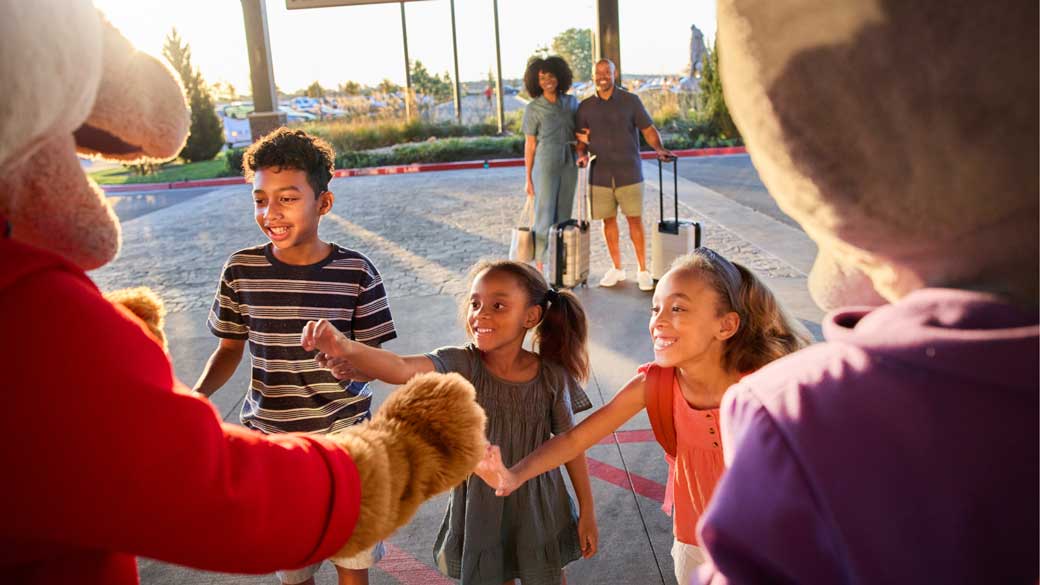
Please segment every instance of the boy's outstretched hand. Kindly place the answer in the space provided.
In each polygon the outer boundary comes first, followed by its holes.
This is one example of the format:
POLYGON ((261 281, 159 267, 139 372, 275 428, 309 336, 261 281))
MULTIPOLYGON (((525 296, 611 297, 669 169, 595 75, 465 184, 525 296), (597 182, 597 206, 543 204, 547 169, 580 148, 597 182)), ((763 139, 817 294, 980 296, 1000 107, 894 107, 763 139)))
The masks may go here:
POLYGON ((304 349, 309 351, 316 350, 330 357, 344 357, 350 350, 349 344, 353 342, 345 336, 327 320, 322 319, 318 321, 310 321, 306 323, 301 336, 301 344, 304 349))
POLYGON ((483 458, 475 470, 476 474, 495 490, 496 495, 500 497, 508 496, 520 486, 515 474, 505 467, 501 457, 501 451, 497 445, 488 445, 483 458))

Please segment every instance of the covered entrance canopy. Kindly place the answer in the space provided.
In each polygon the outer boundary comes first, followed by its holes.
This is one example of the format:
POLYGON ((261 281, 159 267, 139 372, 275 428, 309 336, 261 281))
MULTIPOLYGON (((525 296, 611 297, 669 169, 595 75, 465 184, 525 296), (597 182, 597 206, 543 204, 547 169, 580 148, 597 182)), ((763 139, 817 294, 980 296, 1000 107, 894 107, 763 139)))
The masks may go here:
MULTIPOLYGON (((286 122, 286 115, 277 109, 277 94, 275 89, 267 23, 266 0, 241 0, 244 18, 254 107, 254 112, 249 115, 251 133, 255 140, 286 122)), ((599 58, 610 58, 617 66, 618 80, 621 72, 617 0, 597 0, 597 18, 594 53, 599 58)), ((407 37, 406 3, 426 0, 286 0, 287 9, 309 9, 370 4, 400 4, 406 87, 406 118, 412 118, 411 76, 407 37)), ((504 108, 498 11, 498 0, 493 0, 496 60, 497 121, 499 133, 503 132, 504 108)), ((458 71, 458 58, 454 0, 449 0, 451 14, 454 72, 453 93, 456 119, 461 122, 461 88, 458 71)))

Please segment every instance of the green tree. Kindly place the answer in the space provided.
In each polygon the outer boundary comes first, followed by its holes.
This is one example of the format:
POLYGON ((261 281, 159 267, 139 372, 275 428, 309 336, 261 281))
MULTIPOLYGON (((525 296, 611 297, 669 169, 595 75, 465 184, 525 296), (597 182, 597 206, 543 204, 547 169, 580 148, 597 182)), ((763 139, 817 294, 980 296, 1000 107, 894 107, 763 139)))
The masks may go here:
POLYGON ((347 81, 339 85, 339 92, 344 95, 360 95, 362 92, 362 88, 359 82, 353 81, 347 81))
POLYGON ((190 134, 184 148, 179 155, 182 159, 193 162, 213 159, 223 146, 225 142, 224 130, 221 120, 216 113, 214 102, 202 79, 201 75, 196 73, 196 87, 189 97, 189 103, 191 110, 191 119, 190 134))
POLYGON ((190 46, 181 39, 174 27, 166 38, 162 52, 164 56, 181 78, 191 112, 190 133, 186 143, 179 156, 186 161, 193 162, 212 159, 220 150, 224 143, 224 133, 222 123, 216 113, 213 98, 199 70, 192 66, 190 46))
POLYGON ((217 81, 211 85, 211 92, 217 101, 234 101, 237 97, 237 92, 235 87, 230 82, 222 81, 217 81))
POLYGON ((182 81, 186 94, 191 90, 191 86, 195 83, 195 72, 191 62, 191 49, 181 38, 175 27, 173 27, 166 37, 162 52, 163 55, 177 73, 182 81))
POLYGON ((717 42, 712 49, 707 50, 703 58, 703 64, 700 85, 700 105, 702 114, 721 138, 740 138, 740 134, 731 117, 725 102, 721 79, 719 73, 717 46, 717 42))
POLYGON ((305 91, 306 97, 317 98, 323 98, 325 95, 325 90, 318 81, 315 81, 307 87, 305 91))
POLYGON ((385 78, 377 87, 381 92, 385 94, 389 94, 397 92, 401 90, 400 86, 392 82, 391 80, 385 78))
POLYGON ((451 96, 451 86, 450 77, 445 73, 443 78, 436 75, 430 74, 421 61, 417 60, 412 64, 411 75, 412 87, 417 93, 421 93, 432 97, 436 100, 442 100, 451 96))
POLYGON ((591 30, 571 28, 566 30, 554 37, 551 46, 553 52, 566 60, 574 73, 574 79, 578 81, 587 81, 591 79, 592 73, 592 43, 591 30))

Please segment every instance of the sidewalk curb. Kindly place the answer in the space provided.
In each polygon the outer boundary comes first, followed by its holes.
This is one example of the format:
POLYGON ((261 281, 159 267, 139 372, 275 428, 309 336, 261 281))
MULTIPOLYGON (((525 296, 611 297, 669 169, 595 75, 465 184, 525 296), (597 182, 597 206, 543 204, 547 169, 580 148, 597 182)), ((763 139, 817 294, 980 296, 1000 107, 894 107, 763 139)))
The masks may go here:
MULTIPOLYGON (((334 170, 333 178, 403 174, 486 168, 498 168, 524 166, 524 158, 512 158, 510 159, 493 159, 478 161, 469 161, 434 163, 415 163, 411 164, 334 170)), ((225 177, 210 179, 164 183, 147 183, 108 185, 99 185, 106 194, 132 192, 170 190, 240 185, 246 183, 242 177, 225 177)), ((680 158, 742 154, 746 153, 745 147, 724 147, 720 148, 689 149, 673 151, 680 158)), ((647 160, 655 158, 656 154, 651 151, 641 152, 641 158, 647 160)))
POLYGON ((183 181, 167 183, 145 183, 110 185, 98 185, 107 194, 141 191, 175 190, 182 189, 212 187, 232 185, 240 185, 245 183, 243 177, 226 177, 192 181, 183 181))

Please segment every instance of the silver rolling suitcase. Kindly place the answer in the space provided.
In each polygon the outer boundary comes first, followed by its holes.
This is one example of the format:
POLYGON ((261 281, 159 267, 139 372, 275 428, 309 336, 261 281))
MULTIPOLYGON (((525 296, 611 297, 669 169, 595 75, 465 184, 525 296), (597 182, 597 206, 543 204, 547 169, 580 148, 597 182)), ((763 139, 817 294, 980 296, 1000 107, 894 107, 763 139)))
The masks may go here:
POLYGON ((664 194, 663 181, 663 164, 659 158, 659 192, 660 220, 652 236, 651 275, 655 281, 659 280, 669 268, 675 259, 690 252, 701 245, 701 225, 697 222, 689 220, 680 220, 678 214, 677 171, 677 158, 673 158, 673 186, 674 220, 664 218, 663 203, 664 194))
POLYGON ((557 288, 573 288, 581 284, 587 285, 590 268, 590 221, 588 216, 587 201, 589 190, 589 175, 594 157, 590 157, 589 163, 580 172, 578 202, 578 218, 565 220, 552 226, 549 231, 547 243, 547 260, 544 264, 545 276, 550 286, 557 288))

